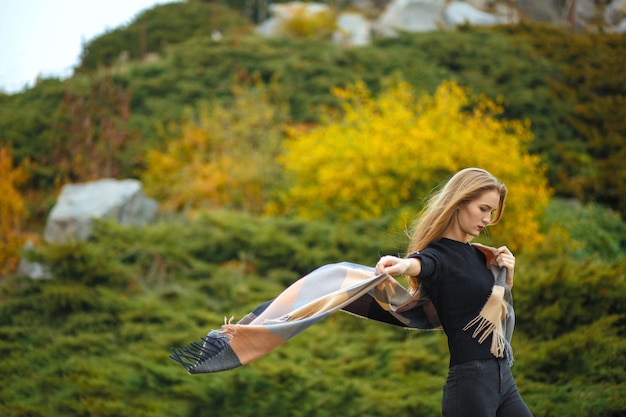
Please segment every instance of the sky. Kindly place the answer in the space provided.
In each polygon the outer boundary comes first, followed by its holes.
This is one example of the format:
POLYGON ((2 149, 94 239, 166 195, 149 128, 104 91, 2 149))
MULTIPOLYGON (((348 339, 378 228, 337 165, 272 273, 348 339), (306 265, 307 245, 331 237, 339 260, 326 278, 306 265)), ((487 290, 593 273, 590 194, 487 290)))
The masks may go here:
POLYGON ((78 65, 83 45, 94 38, 118 27, 129 23, 141 12, 158 4, 170 3, 177 0, 0 0, 0 91, 12 94, 33 86, 38 75, 45 77, 68 78, 72 73, 74 67, 78 65))

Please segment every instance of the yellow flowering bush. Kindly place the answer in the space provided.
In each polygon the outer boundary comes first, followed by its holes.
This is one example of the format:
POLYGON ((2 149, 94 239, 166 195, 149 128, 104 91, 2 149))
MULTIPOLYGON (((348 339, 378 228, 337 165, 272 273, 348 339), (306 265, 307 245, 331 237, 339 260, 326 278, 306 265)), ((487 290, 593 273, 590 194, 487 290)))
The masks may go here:
MULTIPOLYGON (((290 212, 306 218, 327 218, 341 220, 378 217, 389 212, 415 214, 431 191, 460 169, 471 166, 484 168, 505 182, 510 191, 502 224, 492 227, 492 237, 507 244, 515 250, 541 242, 539 219, 551 196, 539 159, 526 151, 526 144, 533 139, 528 122, 499 119, 502 110, 498 103, 484 96, 477 97, 453 82, 444 82, 433 95, 417 95, 405 81, 396 80, 391 82, 378 97, 373 97, 362 81, 333 93, 343 101, 343 114, 339 117, 328 117, 322 124, 307 131, 294 130, 287 141, 281 161, 292 185, 277 203, 267 207, 271 213, 290 212)), ((403 225, 412 220, 398 213, 403 225)))
POLYGON ((297 38, 330 38, 337 26, 335 14, 331 10, 308 11, 306 5, 293 5, 294 12, 291 18, 284 21, 280 27, 280 32, 285 35, 297 38))

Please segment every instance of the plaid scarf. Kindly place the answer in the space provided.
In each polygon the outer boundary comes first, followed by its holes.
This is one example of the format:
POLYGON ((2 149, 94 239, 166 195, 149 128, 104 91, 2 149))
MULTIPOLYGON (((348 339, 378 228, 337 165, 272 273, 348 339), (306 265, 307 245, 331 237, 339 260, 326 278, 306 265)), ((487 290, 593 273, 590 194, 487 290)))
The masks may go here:
MULTIPOLYGON (((332 313, 340 310, 357 316, 411 329, 431 330, 442 328, 437 313, 429 298, 418 289, 412 294, 388 274, 376 274, 374 268, 346 262, 322 266, 298 280, 286 289, 277 297, 260 305, 235 324, 228 319, 220 329, 210 331, 206 337, 201 338, 202 343, 194 342, 182 348, 172 350, 170 358, 180 363, 190 374, 211 373, 232 369, 246 364, 270 352, 310 326, 320 321, 332 313)), ((496 357, 506 357, 512 363, 512 352, 509 343, 512 335, 514 320, 511 292, 506 283, 506 271, 492 265, 493 259, 486 247, 475 245, 487 255, 488 265, 494 275, 494 286, 491 294, 478 316, 467 324, 464 330, 473 331, 473 337, 482 343, 492 334, 491 352, 496 357)))

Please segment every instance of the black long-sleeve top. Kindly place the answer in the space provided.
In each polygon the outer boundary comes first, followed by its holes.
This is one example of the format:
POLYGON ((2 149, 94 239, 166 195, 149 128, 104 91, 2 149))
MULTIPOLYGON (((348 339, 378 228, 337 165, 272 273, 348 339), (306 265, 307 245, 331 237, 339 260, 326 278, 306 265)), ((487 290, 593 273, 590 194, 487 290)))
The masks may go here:
POLYGON ((494 276, 486 266, 486 259, 484 254, 470 244, 443 238, 433 243, 419 253, 409 256, 421 260, 421 271, 418 277, 436 309, 443 328, 447 336, 450 356, 450 366, 471 360, 495 358, 490 351, 491 337, 481 343, 476 339, 472 337, 472 329, 466 331, 462 329, 472 320, 478 316, 483 306, 491 294, 494 283, 494 276))

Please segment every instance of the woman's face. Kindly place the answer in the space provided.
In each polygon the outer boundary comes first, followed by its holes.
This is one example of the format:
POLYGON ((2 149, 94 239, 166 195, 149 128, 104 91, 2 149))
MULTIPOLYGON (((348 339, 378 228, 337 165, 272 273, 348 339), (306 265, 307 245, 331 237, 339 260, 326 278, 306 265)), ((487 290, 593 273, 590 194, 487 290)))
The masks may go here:
POLYGON ((473 238, 478 236, 491 221, 494 212, 498 211, 500 196, 496 190, 486 192, 476 199, 464 204, 460 205, 457 211, 457 215, 455 220, 449 229, 445 236, 452 239, 465 242, 469 241, 473 238))

